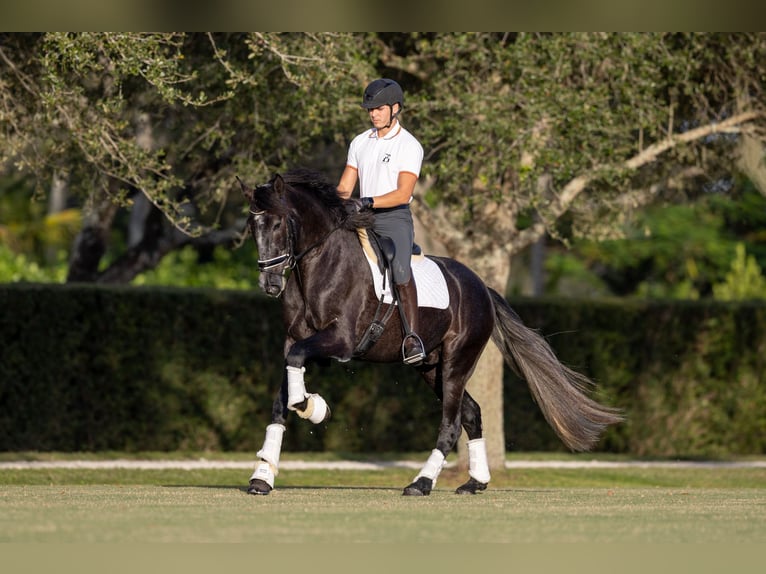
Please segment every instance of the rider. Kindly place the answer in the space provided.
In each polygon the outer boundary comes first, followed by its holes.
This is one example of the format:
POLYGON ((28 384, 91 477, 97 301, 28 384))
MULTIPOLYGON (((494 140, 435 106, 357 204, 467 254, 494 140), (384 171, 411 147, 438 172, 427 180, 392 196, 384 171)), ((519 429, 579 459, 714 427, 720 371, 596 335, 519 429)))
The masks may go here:
POLYGON ((425 357, 423 343, 417 334, 418 322, 418 305, 416 288, 410 265, 414 235, 413 218, 409 207, 423 159, 423 148, 417 139, 399 123, 398 117, 403 108, 403 91, 399 84, 391 79, 381 78, 371 82, 364 91, 361 107, 368 110, 372 128, 356 136, 349 146, 347 161, 337 189, 340 197, 350 198, 358 179, 362 206, 373 210, 375 217, 373 229, 379 236, 391 238, 395 245, 395 255, 392 264, 393 280, 404 321, 403 361, 417 366, 425 357))

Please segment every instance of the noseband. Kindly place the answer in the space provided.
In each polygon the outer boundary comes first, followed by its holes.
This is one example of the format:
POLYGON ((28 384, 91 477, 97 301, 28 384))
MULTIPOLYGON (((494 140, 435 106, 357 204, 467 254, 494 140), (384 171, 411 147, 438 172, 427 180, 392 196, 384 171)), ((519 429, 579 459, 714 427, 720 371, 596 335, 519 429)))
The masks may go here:
MULTIPOLYGON (((292 221, 289 217, 285 217, 288 223, 289 230, 287 237, 285 251, 283 254, 267 259, 258 259, 257 264, 260 272, 274 273, 273 269, 282 266, 282 274, 284 275, 288 269, 293 269, 297 263, 297 261, 293 253, 293 245, 294 241, 293 236, 293 228, 292 221)), ((250 227, 253 238, 257 244, 257 239, 254 226, 255 224, 255 218, 266 213, 265 210, 254 211, 251 209, 250 227)))
MULTIPOLYGON (((260 259, 257 261, 258 267, 261 272, 268 271, 285 264, 284 270, 291 269, 296 265, 297 261, 293 254, 293 229, 292 220, 286 216, 288 222, 289 230, 287 237, 285 252, 281 255, 267 259, 260 259)), ((255 217, 265 214, 265 210, 256 211, 250 210, 251 218, 251 232, 256 240, 255 231, 253 228, 255 217)))

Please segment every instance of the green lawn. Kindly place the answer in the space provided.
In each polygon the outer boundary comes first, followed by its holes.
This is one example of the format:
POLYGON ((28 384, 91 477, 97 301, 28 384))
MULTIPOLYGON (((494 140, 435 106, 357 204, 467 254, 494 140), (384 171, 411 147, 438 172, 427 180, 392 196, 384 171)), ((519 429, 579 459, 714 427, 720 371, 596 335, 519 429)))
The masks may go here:
POLYGON ((766 493, 758 489, 574 488, 527 488, 494 490, 474 497, 461 497, 441 489, 422 499, 404 498, 397 489, 373 487, 284 487, 265 497, 251 497, 238 488, 210 486, 95 485, 3 486, 1 497, 0 540, 4 542, 279 542, 308 543, 401 543, 415 541, 457 543, 467 539, 484 542, 626 543, 753 543, 766 541, 766 493))
POLYGON ((441 543, 488 542, 513 543, 766 544, 766 469, 762 468, 704 468, 512 469, 494 473, 489 490, 476 496, 456 496, 452 491, 464 478, 451 469, 444 470, 432 495, 424 498, 401 497, 401 490, 417 472, 402 468, 371 471, 283 470, 277 479, 277 489, 268 497, 257 497, 245 494, 249 471, 238 469, 210 470, 119 470, 45 469, 0 471, 0 542, 32 543, 109 542, 289 542, 294 544, 355 543, 441 543))

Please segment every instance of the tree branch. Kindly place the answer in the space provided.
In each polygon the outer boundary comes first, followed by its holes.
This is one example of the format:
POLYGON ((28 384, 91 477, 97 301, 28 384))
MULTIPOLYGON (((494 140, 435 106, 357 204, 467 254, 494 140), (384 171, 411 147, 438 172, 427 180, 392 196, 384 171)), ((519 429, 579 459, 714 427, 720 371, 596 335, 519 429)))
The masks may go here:
MULTIPOLYGON (((765 116, 762 112, 753 110, 741 113, 723 121, 709 124, 670 137, 655 143, 645 148, 641 152, 624 162, 621 167, 627 170, 634 171, 657 160, 659 156, 679 145, 691 143, 712 135, 726 133, 742 133, 746 125, 765 116)), ((608 166, 600 165, 595 167, 587 173, 570 180, 550 204, 549 219, 556 220, 566 213, 576 199, 587 187, 608 166)), ((546 225, 541 221, 520 232, 511 242, 511 253, 516 253, 539 239, 546 231, 546 225)), ((692 175, 699 175, 696 171, 692 175)))

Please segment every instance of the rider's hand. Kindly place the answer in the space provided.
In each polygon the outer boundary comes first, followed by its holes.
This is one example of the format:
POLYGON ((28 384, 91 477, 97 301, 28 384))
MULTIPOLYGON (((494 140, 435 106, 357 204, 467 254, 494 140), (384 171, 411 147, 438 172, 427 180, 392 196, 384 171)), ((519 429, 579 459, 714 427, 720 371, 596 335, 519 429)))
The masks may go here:
POLYGON ((372 210, 373 204, 372 198, 353 198, 348 201, 347 206, 347 210, 351 213, 358 213, 369 210, 372 210))

